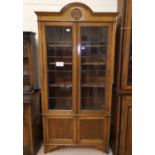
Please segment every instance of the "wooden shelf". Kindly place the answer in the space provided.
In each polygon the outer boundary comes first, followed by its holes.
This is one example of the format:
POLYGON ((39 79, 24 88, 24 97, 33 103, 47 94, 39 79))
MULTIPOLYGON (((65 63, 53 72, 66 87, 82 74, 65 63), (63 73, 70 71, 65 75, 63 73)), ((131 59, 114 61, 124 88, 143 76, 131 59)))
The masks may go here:
POLYGON ((80 46, 89 47, 93 47, 97 48, 106 47, 106 45, 82 45, 80 46))
POLYGON ((107 44, 108 43, 102 42, 93 42, 85 41, 81 41, 81 44, 88 45, 102 45, 106 46, 107 44))
POLYGON ((50 47, 72 47, 72 45, 66 45, 68 44, 61 45, 63 44, 59 44, 51 45, 53 44, 49 45, 46 46, 50 47))
POLYGON ((72 70, 68 71, 70 70, 48 70, 48 72, 65 72, 63 73, 68 72, 72 72, 72 70))
POLYGON ((63 99, 61 98, 66 99, 72 99, 72 97, 63 97, 59 96, 57 97, 47 97, 50 99, 55 99, 60 98, 63 99))
POLYGON ((59 57, 63 58, 61 57, 65 58, 64 57, 68 58, 72 58, 72 55, 69 56, 65 55, 59 56, 55 55, 51 56, 46 56, 49 58, 54 58, 52 57, 56 58, 58 57, 61 58, 59 57))
POLYGON ((72 44, 72 42, 70 41, 47 41, 47 44, 72 44))
POLYGON ((107 56, 102 54, 103 55, 82 55, 81 58, 88 57, 93 58, 91 57, 95 58, 94 57, 96 58, 97 57, 101 58, 99 57, 102 57, 106 59, 107 56))
POLYGON ((23 86, 23 92, 33 92, 32 86, 23 86))
MULTIPOLYGON (((72 62, 64 62, 64 65, 72 65, 72 62)), ((56 65, 56 62, 50 62, 49 65, 56 65)))
POLYGON ((59 83, 49 84, 50 87, 72 87, 72 83, 67 82, 65 83, 59 83))
POLYGON ((84 63, 80 63, 83 65, 106 65, 106 62, 82 62, 84 63))
POLYGON ((92 84, 91 82, 90 84, 86 83, 85 84, 81 84, 82 87, 96 87, 94 88, 99 87, 104 87, 106 86, 102 83, 92 84))
POLYGON ((30 76, 30 73, 23 73, 23 76, 30 76))
POLYGON ((97 70, 94 69, 92 70, 89 69, 89 70, 84 69, 86 70, 81 70, 81 72, 91 72, 98 73, 104 71, 103 69, 97 70))
POLYGON ((104 97, 96 97, 92 96, 94 97, 90 96, 92 97, 81 97, 81 99, 97 99, 95 98, 99 99, 97 98, 102 99, 100 98, 104 99, 104 97))

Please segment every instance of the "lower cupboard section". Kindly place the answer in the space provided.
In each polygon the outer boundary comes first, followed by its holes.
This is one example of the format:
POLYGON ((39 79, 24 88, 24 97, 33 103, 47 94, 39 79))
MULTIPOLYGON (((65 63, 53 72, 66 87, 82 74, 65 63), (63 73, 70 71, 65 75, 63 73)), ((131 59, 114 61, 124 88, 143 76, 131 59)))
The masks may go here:
POLYGON ((111 147, 113 151, 114 155, 132 155, 132 96, 130 95, 128 96, 116 96, 115 101, 116 102, 113 102, 112 114, 111 127, 111 147))
POLYGON ((85 145, 83 146, 92 145, 96 146, 98 145, 102 146, 104 148, 108 148, 109 146, 109 141, 110 121, 110 117, 104 117, 96 116, 98 117, 84 116, 64 116, 47 115, 43 116, 44 138, 44 144, 47 145, 85 145))

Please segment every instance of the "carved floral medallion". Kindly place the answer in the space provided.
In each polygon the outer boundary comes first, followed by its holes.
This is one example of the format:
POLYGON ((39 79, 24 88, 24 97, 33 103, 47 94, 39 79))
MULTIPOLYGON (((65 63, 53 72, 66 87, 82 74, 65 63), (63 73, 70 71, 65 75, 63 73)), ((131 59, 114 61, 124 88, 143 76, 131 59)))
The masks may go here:
POLYGON ((71 11, 71 16, 74 20, 78 20, 82 17, 82 13, 80 9, 76 8, 71 11))

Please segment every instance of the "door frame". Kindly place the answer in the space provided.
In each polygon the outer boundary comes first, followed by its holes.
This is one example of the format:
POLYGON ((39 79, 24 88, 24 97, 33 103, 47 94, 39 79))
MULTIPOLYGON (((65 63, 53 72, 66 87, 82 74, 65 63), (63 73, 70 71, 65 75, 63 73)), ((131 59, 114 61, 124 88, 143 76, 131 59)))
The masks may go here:
POLYGON ((95 22, 79 22, 77 28, 77 66, 78 74, 77 81, 78 79, 77 86, 78 90, 77 91, 78 95, 77 99, 78 107, 77 109, 78 113, 86 113, 91 114, 89 113, 96 114, 103 114, 107 115, 111 113, 111 109, 110 111, 111 105, 110 106, 111 100, 112 88, 114 69, 114 41, 113 36, 115 29, 114 30, 115 25, 111 23, 95 22), (108 27, 108 31, 107 50, 107 56, 106 73, 106 77, 110 77, 107 79, 106 78, 105 96, 105 110, 101 111, 97 110, 80 110, 81 102, 80 98, 81 98, 81 62, 81 54, 80 37, 80 28, 81 26, 90 27, 94 26, 95 27, 108 27))
POLYGON ((40 32, 42 37, 41 44, 42 42, 42 49, 40 52, 41 65, 41 75, 43 80, 41 81, 42 85, 42 92, 45 92, 43 93, 42 94, 43 108, 43 113, 49 112, 47 113, 64 114, 75 114, 76 112, 76 76, 76 66, 77 68, 76 63, 77 65, 76 60, 76 40, 76 25, 72 22, 44 22, 40 24, 42 31, 40 32), (48 74, 47 61, 47 57, 46 40, 46 34, 45 27, 48 26, 71 26, 72 28, 72 54, 73 52, 72 59, 72 110, 60 110, 54 109, 52 110, 48 109, 48 77, 47 72, 48 74))

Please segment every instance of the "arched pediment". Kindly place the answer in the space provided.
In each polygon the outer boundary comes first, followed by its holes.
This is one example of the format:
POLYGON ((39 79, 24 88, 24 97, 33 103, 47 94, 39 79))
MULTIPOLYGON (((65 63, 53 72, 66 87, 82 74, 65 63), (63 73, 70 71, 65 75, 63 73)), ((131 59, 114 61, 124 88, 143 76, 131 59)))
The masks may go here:
POLYGON ((70 3, 65 6, 58 12, 36 12, 36 13, 38 16, 38 20, 41 21, 116 21, 116 19, 117 13, 111 12, 96 12, 92 11, 92 9, 86 5, 82 3, 77 2, 75 3, 70 3))

